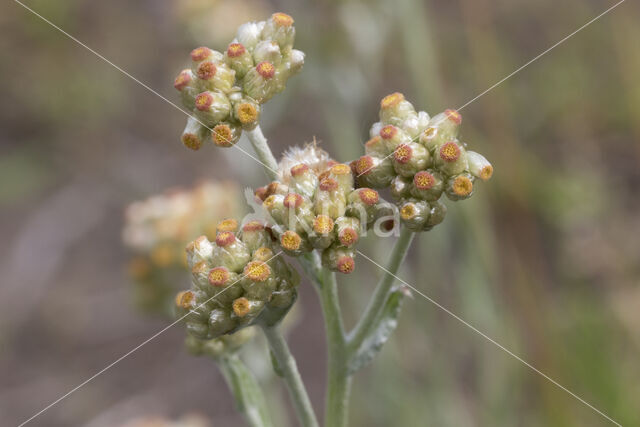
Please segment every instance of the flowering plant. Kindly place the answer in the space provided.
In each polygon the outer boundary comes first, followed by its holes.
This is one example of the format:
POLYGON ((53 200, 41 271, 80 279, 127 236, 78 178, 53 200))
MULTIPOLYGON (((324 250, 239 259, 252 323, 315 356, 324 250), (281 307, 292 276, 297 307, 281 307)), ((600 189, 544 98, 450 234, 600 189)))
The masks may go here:
MULTIPOLYGON (((278 325, 295 302, 300 279, 287 256, 294 258, 315 285, 324 312, 328 349, 328 383, 324 424, 333 427, 345 426, 352 375, 374 358, 395 328, 406 289, 394 285, 394 277, 416 233, 430 230, 445 219, 447 208, 443 200, 458 201, 471 197, 476 182, 489 180, 493 171, 490 163, 460 140, 461 115, 453 109, 432 116, 416 109, 400 92, 382 98, 378 123, 373 123, 363 156, 350 162, 337 162, 315 144, 291 148, 278 163, 259 127, 260 113, 266 102, 284 89, 288 79, 302 69, 305 54, 293 48, 295 33, 293 18, 283 13, 274 13, 267 21, 243 24, 224 54, 203 46, 191 51, 191 66, 180 72, 174 83, 186 108, 192 112, 181 138, 184 145, 196 151, 210 141, 220 147, 232 147, 245 131, 259 160, 273 181, 255 190, 258 219, 242 220, 229 218, 218 223, 214 236, 200 236, 187 245, 187 262, 191 270, 192 286, 174 297, 178 317, 186 324, 189 348, 197 354, 215 349, 215 358, 238 347, 232 339, 252 325, 260 327, 269 342, 275 370, 284 379, 302 426, 318 426, 317 419, 293 358, 278 325), (380 231, 397 230, 398 239, 391 251, 385 275, 381 278, 362 317, 351 331, 346 333, 338 299, 336 273, 349 274, 355 271, 358 240, 367 230, 380 231), (389 191, 393 202, 385 202, 377 190, 389 191), (224 340, 213 345, 208 340, 224 340)), ((271 425, 267 414, 246 417, 253 426, 271 425)), ((256 382, 239 385, 244 394, 255 394, 256 382)))

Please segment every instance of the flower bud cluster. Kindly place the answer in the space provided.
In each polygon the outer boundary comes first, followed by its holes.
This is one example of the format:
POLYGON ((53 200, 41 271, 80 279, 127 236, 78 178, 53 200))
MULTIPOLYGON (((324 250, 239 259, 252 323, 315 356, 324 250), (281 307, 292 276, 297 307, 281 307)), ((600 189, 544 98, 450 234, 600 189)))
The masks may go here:
POLYGON ((130 204, 125 211, 125 223, 122 234, 123 241, 130 253, 129 274, 133 280, 136 304, 142 309, 149 312, 162 313, 169 315, 173 313, 173 298, 183 277, 187 265, 184 250, 185 244, 194 236, 205 234, 215 238, 217 222, 224 218, 237 215, 242 212, 238 186, 233 183, 205 181, 192 188, 186 189, 175 189, 130 204))
POLYGON ((282 13, 275 13, 266 21, 245 23, 239 27, 236 38, 229 44, 225 54, 205 47, 195 48, 191 53, 192 66, 181 71, 174 81, 174 87, 180 92, 182 103, 194 115, 188 119, 181 138, 184 146, 197 151, 209 138, 219 147, 230 147, 238 141, 243 130, 252 130, 258 125, 261 106, 276 94, 284 90, 287 80, 300 71, 304 63, 304 53, 293 48, 295 34, 294 21, 289 15, 282 13))
POLYGON ((350 274, 354 269, 355 247, 363 231, 374 224, 383 212, 378 192, 369 188, 354 188, 354 175, 349 165, 337 163, 328 159, 328 155, 314 145, 309 145, 302 150, 298 149, 293 151, 308 152, 308 157, 296 155, 302 162, 293 164, 287 157, 281 162, 279 174, 281 179, 256 190, 255 194, 263 209, 273 233, 283 251, 292 256, 298 256, 316 249, 322 251, 322 264, 331 270, 350 274))
POLYGON ((270 230, 258 221, 249 221, 238 232, 238 222, 232 218, 219 223, 216 238, 212 243, 206 236, 201 236, 187 245, 187 260, 192 273, 192 285, 190 290, 180 292, 175 299, 178 317, 185 316, 187 331, 197 339, 210 339, 235 332, 254 323, 259 319, 267 324, 274 324, 284 316, 297 298, 298 273, 288 265, 276 250, 270 230))
POLYGON ((410 229, 416 231, 426 231, 443 221, 446 214, 446 207, 441 199, 443 194, 452 201, 464 200, 473 194, 475 180, 487 181, 491 176, 494 168, 481 154, 466 150, 466 144, 459 140, 459 129, 462 119, 460 113, 454 110, 447 110, 433 117, 422 111, 416 112, 412 104, 400 93, 392 93, 381 100, 380 120, 371 127, 369 140, 365 145, 365 155, 351 163, 359 185, 375 188, 389 188, 399 210, 401 221, 410 229))

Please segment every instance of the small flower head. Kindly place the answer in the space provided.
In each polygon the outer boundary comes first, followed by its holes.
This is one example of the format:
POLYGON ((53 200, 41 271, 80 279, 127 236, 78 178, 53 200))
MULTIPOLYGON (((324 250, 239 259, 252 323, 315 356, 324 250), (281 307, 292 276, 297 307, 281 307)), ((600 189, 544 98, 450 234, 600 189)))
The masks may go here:
POLYGON ((288 193, 285 197, 283 202, 284 206, 290 209, 295 209, 301 206, 304 200, 302 196, 296 193, 288 193))
POLYGON ((417 208, 415 204, 410 202, 406 203, 404 203, 400 209, 400 215, 403 220, 410 220, 414 218, 417 214, 417 208))
POLYGON ((272 259, 274 255, 272 250, 270 248, 262 246, 264 247, 257 248, 252 257, 256 260, 266 262, 272 259))
POLYGON ((178 76, 175 78, 174 83, 174 88, 178 90, 179 91, 181 91, 192 82, 192 74, 190 70, 188 69, 183 69, 178 76))
POLYGON ((294 252, 300 249, 302 243, 302 239, 299 234, 292 230, 288 230, 282 234, 280 241, 282 247, 286 250, 294 252))
POLYGON ((213 55, 213 51, 210 49, 206 47, 199 47, 197 48, 192 50, 190 54, 191 58, 194 62, 199 62, 213 55))
POLYGON ((333 230, 334 226, 334 222, 332 218, 326 215, 319 215, 314 219, 313 228, 314 232, 318 234, 329 234, 333 230))
POLYGON ((229 124, 222 123, 215 126, 212 131, 212 139, 215 144, 220 147, 229 147, 235 144, 239 138, 240 134, 236 128, 232 128, 229 124))
POLYGON ((212 93, 207 91, 208 92, 203 92, 197 95, 196 99, 195 100, 195 105, 197 109, 201 111, 205 111, 209 109, 213 103, 214 101, 214 97, 212 93))
POLYGON ((199 138, 197 134, 193 133, 183 133, 181 140, 184 146, 190 149, 195 151, 200 149, 202 145, 203 141, 199 138))
POLYGON ((379 199, 379 193, 373 189, 367 188, 362 188, 358 190, 358 195, 360 199, 365 205, 369 206, 373 206, 378 203, 379 199))
POLYGON ((493 173, 493 167, 488 161, 485 157, 478 153, 472 151, 468 151, 467 154, 469 165, 469 172, 477 178, 486 181, 490 179, 493 173))
POLYGON ((380 131, 380 137, 385 140, 390 140, 394 138, 398 132, 398 128, 396 126, 392 125, 385 125, 380 131))
POLYGON ((470 195, 473 189, 473 183, 470 178, 464 175, 461 175, 454 178, 452 184, 452 191, 458 196, 462 197, 466 197, 470 195))
POLYGON ((320 190, 328 192, 337 190, 338 188, 338 183, 335 179, 328 177, 326 177, 320 181, 319 186, 320 190))
POLYGON ((264 225, 259 221, 250 221, 245 224, 242 228, 243 232, 250 232, 263 231, 264 229, 264 225))
POLYGON ((293 18, 289 15, 281 12, 278 12, 273 14, 271 18, 274 23, 279 27, 288 27, 292 26, 294 22, 293 18))
POLYGON ((452 121, 457 125, 460 125, 462 122, 462 117, 460 113, 457 110, 453 109, 446 109, 444 112, 448 119, 452 121))
POLYGON ((350 247, 356 244, 359 238, 357 231, 351 227, 345 227, 339 232, 338 237, 340 242, 343 246, 350 247))
POLYGON ((337 261, 337 270, 342 273, 345 274, 349 274, 354 271, 355 267, 355 263, 354 259, 350 256, 345 255, 345 256, 340 257, 337 261))
POLYGON ((254 282, 262 282, 268 279, 271 274, 271 270, 269 266, 265 261, 255 260, 250 262, 245 266, 244 271, 244 276, 254 282))
POLYGON ((234 232, 238 230, 238 221, 232 218, 228 218, 223 220, 218 223, 216 228, 218 232, 234 232))
POLYGON ((242 56, 246 51, 245 46, 240 43, 231 43, 228 47, 227 52, 227 56, 231 58, 242 56))
POLYGON ((226 247, 232 244, 236 241, 236 238, 234 233, 229 231, 222 231, 217 234, 216 239, 215 241, 217 246, 222 247, 226 247))
POLYGON ((203 61, 197 66, 196 73, 199 78, 205 80, 210 80, 216 75, 217 69, 216 65, 211 61, 203 61))
POLYGON ((242 297, 235 300, 232 305, 233 310, 236 316, 243 317, 247 315, 251 310, 251 305, 249 299, 242 297))
POLYGON ((344 175, 350 175, 351 173, 351 169, 348 165, 344 164, 335 164, 330 168, 330 172, 335 175, 339 176, 344 175))
POLYGON ((208 278, 209 283, 213 286, 218 287, 222 287, 224 286, 229 282, 230 274, 228 269, 224 267, 215 267, 209 271, 208 278))
POLYGON ((402 164, 406 164, 411 160, 413 151, 410 145, 406 144, 400 144, 394 151, 394 160, 402 164))
POLYGON ((242 125, 246 126, 254 124, 258 122, 259 112, 257 106, 252 103, 248 102, 244 102, 237 105, 235 109, 237 119, 239 120, 242 125))
POLYGON ((454 141, 449 141, 440 147, 439 152, 439 156, 444 162, 451 163, 456 161, 460 158, 461 152, 460 147, 454 141))
POLYGON ((400 102, 405 100, 404 96, 402 93, 396 92, 386 96, 381 100, 380 105, 382 109, 388 109, 397 106, 400 102))
POLYGON ((265 79, 270 79, 274 77, 275 73, 275 68, 273 64, 269 62, 265 61, 263 61, 256 65, 256 70, 260 76, 265 79))
POLYGON ((358 176, 365 175, 369 173, 375 166, 374 157, 367 155, 360 157, 355 163, 355 170, 358 176))
POLYGON ((291 167, 290 172, 291 176, 296 177, 303 175, 309 171, 310 170, 309 166, 303 163, 301 163, 291 167))
POLYGON ((177 294, 175 300, 176 306, 185 309, 189 309, 195 305, 195 294, 191 291, 182 291, 177 294))
POLYGON ((417 189, 422 190, 428 190, 434 187, 436 180, 434 176, 430 173, 426 171, 421 171, 416 174, 413 179, 414 184, 417 189))

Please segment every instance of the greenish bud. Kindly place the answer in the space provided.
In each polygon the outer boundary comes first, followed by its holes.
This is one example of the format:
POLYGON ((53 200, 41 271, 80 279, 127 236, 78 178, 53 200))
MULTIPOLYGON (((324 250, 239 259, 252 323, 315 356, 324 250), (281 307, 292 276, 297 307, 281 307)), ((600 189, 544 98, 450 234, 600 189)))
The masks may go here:
POLYGON ((427 148, 433 152, 437 147, 457 138, 459 133, 459 127, 462 121, 461 115, 455 110, 448 109, 441 113, 431 118, 431 119, 427 128, 420 136, 420 142, 427 148))
POLYGON ((233 116, 236 121, 238 121, 244 130, 254 130, 258 125, 261 110, 259 104, 248 98, 242 97, 236 102, 232 102, 233 106, 233 116))
POLYGON ((330 246, 334 240, 334 236, 333 232, 335 224, 332 218, 326 215, 319 215, 314 218, 313 225, 313 232, 309 235, 309 239, 313 247, 317 249, 324 249, 330 246))
POLYGON ((318 180, 317 176, 309 166, 303 163, 292 166, 290 172, 291 177, 290 180, 290 186, 292 190, 308 198, 313 197, 318 184, 318 180))
POLYGON ((253 62, 256 64, 263 62, 267 62, 272 64, 277 68, 281 63, 283 58, 281 53, 280 48, 276 42, 272 40, 265 40, 258 43, 255 48, 253 52, 253 62))
POLYGON ((415 110, 412 104, 405 99, 404 95, 396 91, 395 93, 388 95, 381 100, 380 105, 381 109, 379 115, 382 123, 395 125, 396 126, 401 126, 404 121, 412 115, 416 114, 415 110))
POLYGON ((492 177, 493 171, 493 167, 490 163, 485 157, 478 153, 471 151, 467 151, 467 156, 469 168, 469 172, 475 177, 480 179, 486 181, 492 177))
POLYGON ((376 188, 383 188, 388 187, 396 174, 393 165, 392 161, 389 157, 381 158, 370 155, 366 155, 361 157, 353 163, 353 168, 355 172, 357 180, 360 185, 376 188))
POLYGON ((225 54, 225 61, 231 69, 235 71, 235 78, 241 79, 254 65, 252 56, 242 43, 231 43, 228 48, 225 54))
POLYGON ((414 199, 408 199, 403 202, 400 207, 400 218, 407 228, 413 231, 421 231, 429 218, 431 208, 429 204, 425 201, 414 199))
POLYGON ((349 216, 356 217, 366 225, 367 225, 375 219, 377 205, 380 199, 377 191, 369 188, 360 188, 353 191, 348 195, 348 210, 347 212, 349 216))
POLYGON ((260 40, 260 36, 265 25, 264 21, 259 22, 249 22, 241 25, 238 29, 236 38, 239 43, 245 46, 246 49, 251 50, 255 47, 260 40))
POLYGON ((203 262, 208 262, 213 252, 213 246, 211 242, 204 236, 200 236, 186 246, 187 260, 189 267, 191 268, 198 263, 203 262))
POLYGON ((181 140, 184 146, 193 150, 198 150, 211 135, 211 131, 207 127, 202 125, 195 117, 189 117, 185 128, 182 133, 181 140))
POLYGON ((174 88, 180 92, 182 104, 188 109, 191 110, 195 107, 195 98, 200 92, 196 85, 196 80, 193 72, 189 69, 183 69, 174 81, 174 88))
POLYGON ((411 177, 421 170, 425 170, 429 166, 431 159, 429 152, 424 146, 413 142, 411 143, 399 145, 395 150, 393 156, 393 165, 396 173, 404 177, 411 177))
POLYGON ((438 200, 430 202, 431 209, 430 214, 428 218, 423 227, 423 231, 428 231, 436 225, 440 224, 444 219, 447 212, 447 207, 442 201, 438 200))
POLYGON ((296 49, 292 49, 289 55, 288 61, 289 65, 288 67, 289 71, 288 76, 289 77, 298 73, 301 71, 304 65, 305 54, 301 51, 296 49))
POLYGON ((231 105, 227 96, 220 92, 216 91, 206 91, 197 95, 195 102, 195 114, 197 118, 208 126, 214 126, 228 118, 231 110, 231 105))
POLYGON ((233 232, 224 231, 217 233, 214 251, 212 256, 216 259, 219 264, 234 272, 241 272, 246 263, 250 260, 251 255, 244 243, 237 238, 233 232))
POLYGON ((359 239, 360 229, 360 219, 353 217, 340 217, 335 222, 335 233, 337 240, 340 244, 342 246, 350 248, 354 246, 359 239))
POLYGON ((333 245, 322 252, 322 264, 330 269, 330 270, 339 272, 344 274, 348 274, 354 271, 355 267, 355 250, 351 248, 347 248, 337 245, 333 245))
POLYGON ((465 172, 458 175, 452 176, 447 180, 445 192, 447 196, 450 200, 456 201, 466 199, 472 195, 473 191, 473 182, 475 178, 470 174, 465 172))
POLYGON ((411 142, 411 137, 405 132, 401 129, 393 125, 386 125, 380 129, 380 136, 390 152, 394 151, 399 145, 403 144, 407 144, 411 142))
MULTIPOLYGON (((236 327, 236 323, 232 317, 232 311, 218 308, 211 311, 208 325, 208 329, 204 335, 204 337, 216 337, 232 331, 236 327)), ((188 332, 193 332, 188 329, 188 332)), ((204 334, 198 334, 201 336, 204 334)))
POLYGON ((215 63, 219 62, 223 59, 223 55, 219 52, 206 47, 199 47, 192 50, 190 54, 192 62, 192 70, 194 75, 198 75, 197 70, 200 64, 204 62, 211 62, 215 63))
POLYGON ((349 192, 354 189, 354 179, 352 173, 351 167, 348 165, 339 163, 334 165, 329 169, 328 178, 333 179, 338 183, 338 189, 344 193, 349 192))
POLYGON ((223 62, 214 63, 213 61, 202 61, 194 72, 198 78, 197 85, 203 91, 213 91, 217 90, 225 93, 231 90, 235 82, 235 71, 230 68, 223 62))
POLYGON ((278 84, 276 76, 276 70, 274 65, 268 62, 260 62, 253 68, 248 71, 243 80, 243 89, 246 95, 255 100, 258 104, 262 104, 267 101, 276 93, 278 84))
POLYGON ((410 188, 410 194, 414 197, 422 200, 431 201, 438 200, 441 196, 444 189, 443 177, 440 173, 431 169, 418 172, 413 178, 410 188))
POLYGON ((233 302, 232 307, 233 310, 231 318, 236 321, 238 325, 243 326, 248 325, 256 319, 266 304, 264 301, 255 299, 249 299, 245 297, 240 297, 233 302))
POLYGON ((272 194, 266 198, 262 204, 262 206, 274 220, 278 223, 282 223, 286 218, 286 211, 284 205, 284 195, 280 194, 272 194))
POLYGON ((413 141, 418 140, 420 136, 425 130, 428 126, 430 119, 428 113, 421 111, 416 114, 411 115, 402 123, 400 127, 410 136, 413 141))
POLYGON ((249 251, 254 252, 260 248, 269 246, 271 242, 271 239, 263 224, 258 221, 250 221, 243 225, 240 237, 247 247, 249 251))
POLYGON ((436 168, 444 174, 449 176, 459 174, 468 169, 468 164, 466 151, 463 146, 455 141, 449 141, 436 148, 436 152, 434 154, 434 164, 436 168))
POLYGON ((265 39, 271 39, 278 43, 278 44, 282 49, 289 48, 293 45, 295 37, 295 29, 293 25, 294 21, 292 17, 284 13, 274 13, 269 20, 267 20, 261 35, 265 39))
POLYGON ((379 135, 378 133, 365 143, 365 154, 370 156, 383 158, 387 157, 390 153, 387 146, 379 135))
POLYGON ((314 213, 319 214, 326 215, 335 220, 337 218, 345 214, 346 206, 346 198, 344 192, 342 192, 337 181, 329 176, 320 181, 314 199, 314 213))
POLYGON ((411 188, 412 180, 401 176, 396 176, 393 180, 390 185, 390 191, 394 199, 397 200, 410 197, 411 193, 411 188))

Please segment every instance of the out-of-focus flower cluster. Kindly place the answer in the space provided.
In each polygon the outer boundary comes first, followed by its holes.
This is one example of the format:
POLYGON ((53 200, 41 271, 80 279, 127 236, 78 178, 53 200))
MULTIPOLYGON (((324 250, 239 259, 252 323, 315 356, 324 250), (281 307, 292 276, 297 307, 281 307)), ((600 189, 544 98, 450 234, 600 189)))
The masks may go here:
POLYGON ((355 246, 362 232, 372 225, 384 213, 389 211, 381 208, 381 200, 377 191, 369 188, 354 188, 354 175, 349 165, 338 163, 330 159, 327 153, 320 149, 314 144, 310 144, 302 149, 294 148, 287 153, 279 166, 279 180, 256 190, 256 197, 260 201, 272 231, 278 240, 280 247, 289 255, 298 256, 316 249, 322 251, 322 262, 325 267, 343 273, 351 273, 354 269, 355 246))
POLYGON ((442 194, 454 201, 462 200, 472 196, 476 179, 485 181, 491 177, 494 168, 481 154, 467 150, 466 144, 459 140, 459 129, 462 119, 460 113, 454 110, 447 110, 431 118, 425 111, 416 112, 412 104, 400 93, 392 93, 381 100, 380 121, 371 126, 370 139, 365 145, 365 155, 351 163, 359 185, 375 188, 389 188, 400 211, 400 217, 405 226, 414 231, 426 231, 443 221, 446 214, 446 207, 441 200, 442 194))
POLYGON ((206 182, 202 183, 191 189, 173 190, 161 195, 155 195, 145 200, 134 202, 126 209, 123 233, 123 241, 132 254, 129 266, 129 274, 134 280, 137 305, 147 311, 168 314, 173 313, 173 299, 183 280, 187 265, 184 249, 187 242, 195 236, 205 234, 215 238, 217 222, 224 218, 242 213, 239 195, 239 188, 231 182, 206 182))
POLYGON ((289 15, 282 13, 275 13, 266 21, 245 23, 239 27, 236 38, 229 44, 225 54, 205 47, 195 48, 191 53, 192 66, 180 72, 174 82, 174 87, 180 92, 183 105, 194 114, 188 120, 181 139, 184 145, 195 150, 199 149, 205 141, 211 139, 217 146, 228 147, 237 142, 243 130, 253 130, 258 124, 262 104, 284 89, 288 79, 300 71, 304 63, 304 53, 293 48, 295 34, 294 21, 289 15))
POLYGON ((187 245, 187 260, 192 273, 192 285, 190 290, 181 292, 175 298, 178 316, 185 317, 187 331, 196 338, 209 339, 232 333, 260 321, 268 325, 276 324, 288 311, 297 297, 298 273, 286 263, 275 245, 270 231, 259 221, 249 221, 238 232, 238 222, 233 219, 227 219, 218 224, 216 239, 212 242, 205 236, 201 236, 187 245))

